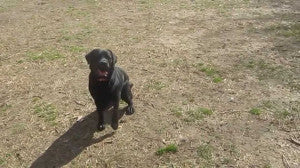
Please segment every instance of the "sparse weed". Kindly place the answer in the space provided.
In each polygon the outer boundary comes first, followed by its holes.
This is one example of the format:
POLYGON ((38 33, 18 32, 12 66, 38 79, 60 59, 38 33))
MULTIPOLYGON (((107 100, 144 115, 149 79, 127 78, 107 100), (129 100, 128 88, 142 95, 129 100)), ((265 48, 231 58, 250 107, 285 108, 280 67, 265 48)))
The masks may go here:
POLYGON ((177 66, 182 66, 186 64, 186 61, 182 59, 175 59, 171 61, 173 65, 179 67, 177 66))
POLYGON ((178 151, 178 147, 174 144, 171 144, 167 146, 159 149, 156 151, 156 154, 160 156, 164 154, 165 153, 171 153, 169 152, 174 153, 176 153, 178 151))
POLYGON ((161 90, 163 88, 167 86, 163 83, 159 81, 151 80, 150 83, 148 83, 146 87, 149 89, 157 90, 161 90))
POLYGON ((200 145, 197 149, 197 155, 205 160, 209 161, 212 160, 213 154, 213 147, 211 145, 207 144, 202 144, 204 145, 200 145))
POLYGON ((63 41, 71 41, 71 42, 75 41, 79 41, 83 40, 87 38, 93 33, 93 29, 91 27, 82 25, 82 30, 79 32, 71 32, 67 30, 65 30, 61 31, 61 38, 57 40, 60 42, 63 41))
POLYGON ((32 100, 33 103, 35 103, 39 101, 40 99, 41 101, 41 97, 37 96, 34 96, 32 100))
POLYGON ((222 160, 222 164, 227 164, 225 165, 232 164, 234 163, 234 160, 229 158, 225 158, 222 160))
POLYGON ((25 61, 23 60, 19 60, 18 59, 17 64, 21 64, 25 61))
POLYGON ((286 85, 292 88, 296 88, 297 86, 293 84, 296 82, 297 82, 295 73, 289 69, 284 67, 280 65, 274 65, 270 63, 269 63, 262 59, 258 60, 251 59, 249 60, 243 61, 242 65, 245 67, 250 69, 253 70, 260 81, 266 81, 270 80, 277 81, 286 85))
POLYGON ((13 155, 9 153, 6 153, 6 154, 0 157, 0 166, 3 165, 7 164, 7 160, 9 160, 9 158, 13 155))
POLYGON ((5 160, 5 159, 0 157, 0 165, 4 165, 6 161, 5 160))
POLYGON ((81 17, 87 17, 89 14, 88 10, 81 9, 73 7, 74 6, 69 6, 66 12, 71 16, 76 18, 81 17))
POLYGON ((214 67, 210 66, 206 66, 202 63, 197 63, 193 65, 196 69, 202 71, 200 72, 204 72, 207 76, 211 77, 213 82, 216 83, 222 82, 223 80, 218 70, 217 71, 214 67))
POLYGON ((180 107, 175 107, 171 109, 171 111, 175 116, 180 117, 183 115, 183 109, 180 107))
POLYGON ((275 116, 279 119, 283 119, 287 118, 287 117, 292 115, 292 113, 285 109, 281 109, 280 111, 279 109, 275 111, 275 116))
POLYGON ((210 67, 202 67, 200 70, 206 74, 208 76, 215 76, 213 75, 217 74, 217 72, 214 68, 210 67))
POLYGON ((4 104, 0 106, 0 116, 6 116, 8 114, 7 111, 9 109, 13 106, 8 104, 4 104))
POLYGON ((23 132, 25 129, 26 131, 26 125, 23 123, 18 123, 14 125, 12 129, 12 134, 19 134, 23 132))
POLYGON ((1 1, 0 10, 0 12, 5 12, 12 8, 16 7, 16 6, 21 2, 17 0, 8 0, 4 1, 1 1))
POLYGON ((55 120, 58 114, 57 110, 53 104, 48 104, 44 102, 37 104, 34 106, 34 114, 35 114, 39 117, 44 119, 44 121, 53 125, 57 125, 56 124, 55 120))
POLYGON ((190 110, 188 111, 187 112, 188 118, 185 119, 185 121, 190 122, 192 122, 203 119, 204 118, 203 114, 196 110, 190 110))
POLYGON ((272 168, 272 167, 270 163, 266 163, 263 167, 264 168, 272 168))
POLYGON ((235 144, 228 144, 226 147, 228 151, 229 151, 231 156, 235 156, 239 154, 237 153, 239 153, 237 148, 235 144))
POLYGON ((289 24, 281 24, 273 25, 265 29, 268 32, 275 33, 275 34, 283 36, 289 38, 289 37, 293 37, 299 39, 300 37, 300 23, 295 23, 291 24, 287 25, 289 24))
POLYGON ((209 109, 200 107, 194 110, 190 110, 186 112, 188 116, 189 117, 185 118, 185 121, 190 122, 194 122, 200 120, 201 120, 206 116, 212 115, 213 113, 213 111, 209 109))
POLYGON ((81 46, 66 46, 66 47, 70 52, 74 53, 78 53, 82 52, 86 50, 87 49, 81 46))
POLYGON ((212 115, 213 113, 213 111, 209 109, 205 108, 201 108, 201 107, 196 110, 199 111, 203 113, 205 115, 212 115))
POLYGON ((13 106, 8 104, 4 104, 0 106, 0 112, 5 112, 10 108, 13 106))
POLYGON ((201 69, 204 64, 205 63, 199 62, 192 65, 194 66, 194 67, 198 69, 201 69))
POLYGON ((296 101, 285 102, 275 101, 265 101, 259 106, 262 108, 268 111, 272 112, 277 119, 285 119, 289 117, 296 117, 298 114, 299 116, 300 107, 300 103, 296 101))
POLYGON ((260 115, 261 114, 261 110, 257 108, 252 108, 249 112, 254 115, 260 115))
POLYGON ((39 60, 46 61, 50 60, 50 61, 52 60, 64 58, 63 54, 62 54, 58 51, 55 49, 48 49, 46 50, 45 50, 41 52, 27 52, 27 54, 26 54, 29 58, 30 60, 35 61, 39 60))
POLYGON ((214 83, 218 83, 223 81, 224 80, 220 77, 214 77, 213 80, 214 83))
POLYGON ((275 108, 274 103, 271 101, 264 101, 261 106, 262 106, 262 108, 270 109, 275 108))
POLYGON ((220 14, 227 16, 229 13, 230 9, 239 7, 240 6, 244 5, 249 3, 249 0, 245 0, 231 1, 213 0, 204 0, 198 1, 200 0, 194 0, 193 3, 193 8, 201 11, 209 9, 213 9, 220 14))
POLYGON ((155 4, 154 5, 154 1, 150 0, 139 0, 139 4, 140 8, 139 7, 140 10, 149 9, 153 8, 155 4))

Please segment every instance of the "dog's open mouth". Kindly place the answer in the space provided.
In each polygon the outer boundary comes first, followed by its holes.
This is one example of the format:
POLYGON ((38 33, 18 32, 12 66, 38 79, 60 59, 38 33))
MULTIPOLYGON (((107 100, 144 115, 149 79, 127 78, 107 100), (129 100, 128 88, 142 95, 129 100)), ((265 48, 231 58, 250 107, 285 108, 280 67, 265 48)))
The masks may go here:
POLYGON ((98 78, 97 80, 100 81, 107 81, 108 79, 108 71, 102 70, 97 70, 98 78))

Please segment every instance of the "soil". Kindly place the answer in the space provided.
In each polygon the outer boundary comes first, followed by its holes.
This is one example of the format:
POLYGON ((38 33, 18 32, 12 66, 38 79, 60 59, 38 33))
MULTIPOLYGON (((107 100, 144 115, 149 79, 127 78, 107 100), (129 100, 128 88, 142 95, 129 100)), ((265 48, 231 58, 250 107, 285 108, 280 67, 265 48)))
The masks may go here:
MULTIPOLYGON (((167 0, 130 0, 126 1, 90 0, 37 0, 33 1, 1 0, 0 5, 0 131, 0 167, 140 167, 258 167, 263 168, 300 167, 300 91, 300 2, 296 0, 167 0), (109 126, 102 132, 96 132, 97 115, 94 103, 88 91, 88 80, 89 68, 84 56, 94 48, 111 49, 118 57, 117 65, 125 69, 134 85, 133 90, 136 113, 129 116, 124 115, 120 121, 119 129, 115 131, 109 126), (166 151, 160 155, 156 152, 171 144, 177 149, 172 152, 166 151)), ((122 102, 121 107, 127 106, 122 102)))

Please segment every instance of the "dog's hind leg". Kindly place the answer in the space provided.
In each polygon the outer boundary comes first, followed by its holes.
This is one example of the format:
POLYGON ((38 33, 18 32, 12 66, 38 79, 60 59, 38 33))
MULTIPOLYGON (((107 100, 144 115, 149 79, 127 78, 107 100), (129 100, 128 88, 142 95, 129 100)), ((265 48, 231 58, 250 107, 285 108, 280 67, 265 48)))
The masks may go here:
POLYGON ((126 83, 123 87, 121 94, 121 96, 122 100, 123 100, 128 104, 126 112, 126 115, 130 115, 134 113, 134 110, 132 98, 133 98, 132 94, 131 89, 133 85, 132 83, 128 82, 126 82, 126 83))

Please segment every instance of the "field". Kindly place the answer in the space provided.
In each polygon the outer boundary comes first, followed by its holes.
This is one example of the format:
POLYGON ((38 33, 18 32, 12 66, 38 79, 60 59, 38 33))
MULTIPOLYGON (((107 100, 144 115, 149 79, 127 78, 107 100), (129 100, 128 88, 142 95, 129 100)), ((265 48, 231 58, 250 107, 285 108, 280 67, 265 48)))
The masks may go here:
MULTIPOLYGON (((31 1, 11 0, 0 0, 0 161, 0 168, 35 167, 78 167, 129 168, 134 167, 187 168, 191 167, 200 168, 218 167, 263 168, 300 167, 300 2, 296 0, 125 0, 35 0, 31 1), (108 126, 103 132, 96 132, 97 115, 94 103, 88 91, 88 80, 89 68, 84 56, 94 48, 111 49, 118 57, 117 65, 126 70, 134 84, 133 90, 136 113, 130 116, 123 115, 117 132, 108 126)), ((125 103, 121 101, 121 106, 125 108, 125 103)))

